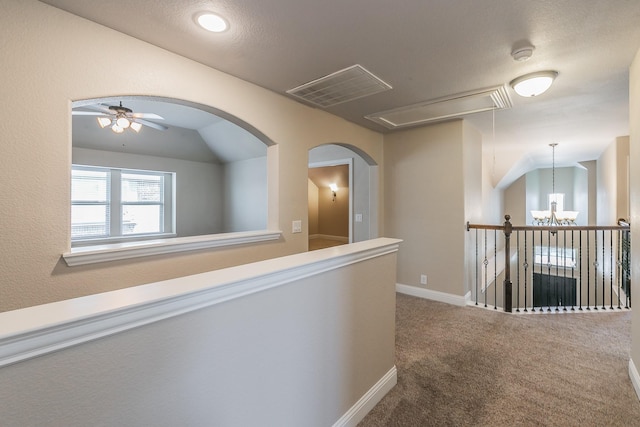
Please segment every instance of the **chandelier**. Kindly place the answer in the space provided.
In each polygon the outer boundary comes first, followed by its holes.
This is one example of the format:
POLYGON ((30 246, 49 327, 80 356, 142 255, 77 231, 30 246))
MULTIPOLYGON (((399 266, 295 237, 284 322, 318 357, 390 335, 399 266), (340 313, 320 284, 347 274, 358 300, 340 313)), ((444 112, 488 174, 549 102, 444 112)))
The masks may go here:
POLYGON ((558 211, 557 207, 559 198, 565 196, 555 193, 555 147, 559 144, 553 143, 548 145, 552 147, 552 192, 549 196, 550 202, 550 210, 532 210, 531 214, 534 220, 532 225, 545 226, 563 226, 576 225, 575 221, 579 212, 577 211, 566 211, 562 210, 558 211))

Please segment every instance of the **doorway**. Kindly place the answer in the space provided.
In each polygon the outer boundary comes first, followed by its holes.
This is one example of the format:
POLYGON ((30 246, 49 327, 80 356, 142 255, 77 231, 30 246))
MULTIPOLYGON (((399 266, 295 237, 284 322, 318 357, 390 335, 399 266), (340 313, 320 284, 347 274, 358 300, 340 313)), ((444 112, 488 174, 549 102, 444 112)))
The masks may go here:
MULTIPOLYGON (((339 188, 336 194, 337 198, 336 203, 348 200, 349 204, 348 213, 348 243, 359 242, 375 238, 379 236, 379 223, 378 219, 379 201, 378 191, 379 179, 378 165, 369 154, 357 147, 342 143, 328 143, 309 149, 308 166, 311 170, 320 167, 343 165, 349 165, 348 182, 343 188, 348 189, 348 193, 339 188)), ((320 231, 314 227, 314 220, 313 216, 317 209, 313 202, 319 200, 315 192, 320 193, 320 189, 308 179, 309 195, 309 237, 319 237, 320 231)))
POLYGON ((308 198, 309 250, 315 250, 349 243, 353 241, 351 225, 352 187, 352 163, 350 159, 327 162, 313 163, 309 165, 308 174, 308 198))

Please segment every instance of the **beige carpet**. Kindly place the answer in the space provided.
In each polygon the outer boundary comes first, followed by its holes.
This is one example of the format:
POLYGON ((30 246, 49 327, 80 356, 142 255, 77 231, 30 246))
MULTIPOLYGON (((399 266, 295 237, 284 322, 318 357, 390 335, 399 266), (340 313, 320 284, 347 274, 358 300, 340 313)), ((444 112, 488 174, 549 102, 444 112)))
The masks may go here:
POLYGON ((364 419, 358 427, 391 426, 640 426, 640 405, 628 375, 631 315, 629 311, 604 313, 511 315, 472 307, 459 307, 398 294, 397 301, 396 365, 398 370, 398 383, 364 419))

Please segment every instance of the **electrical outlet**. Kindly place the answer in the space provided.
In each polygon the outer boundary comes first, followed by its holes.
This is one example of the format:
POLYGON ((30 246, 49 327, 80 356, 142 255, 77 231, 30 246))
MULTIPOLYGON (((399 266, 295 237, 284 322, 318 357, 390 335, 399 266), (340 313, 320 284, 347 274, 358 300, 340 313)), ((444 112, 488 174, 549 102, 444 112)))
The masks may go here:
POLYGON ((427 275, 425 274, 421 274, 420 279, 420 284, 425 285, 427 285, 427 275))
POLYGON ((294 220, 292 223, 292 233, 301 233, 302 231, 301 220, 294 220))
POLYGON ((356 215, 355 213, 355 222, 362 222, 363 220, 363 215, 361 213, 357 213, 356 215))

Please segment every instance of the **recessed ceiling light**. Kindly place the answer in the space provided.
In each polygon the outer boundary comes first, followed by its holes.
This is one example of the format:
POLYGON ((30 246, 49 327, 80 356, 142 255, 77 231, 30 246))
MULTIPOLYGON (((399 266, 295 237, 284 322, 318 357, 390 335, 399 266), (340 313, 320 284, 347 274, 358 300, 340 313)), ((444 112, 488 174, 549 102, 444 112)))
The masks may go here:
POLYGON ((206 12, 198 15, 196 20, 199 25, 206 30, 213 32, 223 32, 228 28, 228 24, 226 20, 217 14, 206 12))
POLYGON ((537 96, 545 92, 551 85, 558 74, 556 71, 541 71, 539 72, 531 73, 517 78, 510 82, 511 87, 521 96, 526 97, 532 97, 537 96))

